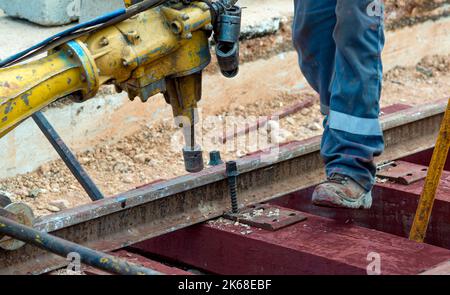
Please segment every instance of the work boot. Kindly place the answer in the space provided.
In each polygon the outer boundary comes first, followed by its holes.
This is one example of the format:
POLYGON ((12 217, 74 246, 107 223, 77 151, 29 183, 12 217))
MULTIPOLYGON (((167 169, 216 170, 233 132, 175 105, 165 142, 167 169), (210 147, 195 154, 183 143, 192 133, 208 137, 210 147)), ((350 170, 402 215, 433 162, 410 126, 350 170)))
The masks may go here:
POLYGON ((356 209, 370 209, 372 202, 372 196, 370 191, 368 192, 361 186, 351 178, 340 174, 334 174, 329 177, 327 181, 317 186, 313 194, 312 199, 313 204, 317 206, 356 209))

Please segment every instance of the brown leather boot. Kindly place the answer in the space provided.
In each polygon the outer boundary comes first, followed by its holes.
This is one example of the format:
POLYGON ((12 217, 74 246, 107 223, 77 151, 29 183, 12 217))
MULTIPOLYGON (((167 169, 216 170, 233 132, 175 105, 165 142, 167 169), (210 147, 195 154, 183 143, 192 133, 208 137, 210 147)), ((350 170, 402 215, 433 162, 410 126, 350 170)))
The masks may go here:
POLYGON ((313 194, 312 199, 313 204, 319 206, 340 208, 359 209, 370 209, 372 204, 372 196, 370 191, 368 192, 350 177, 338 174, 334 174, 329 177, 327 181, 317 186, 313 194))

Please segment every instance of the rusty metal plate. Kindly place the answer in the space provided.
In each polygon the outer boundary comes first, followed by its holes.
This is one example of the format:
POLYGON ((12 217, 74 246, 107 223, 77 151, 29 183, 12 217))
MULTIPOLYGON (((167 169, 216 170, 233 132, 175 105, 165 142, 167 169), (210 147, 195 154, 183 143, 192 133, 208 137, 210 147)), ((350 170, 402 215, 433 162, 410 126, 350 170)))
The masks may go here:
POLYGON ((253 227, 260 228, 271 231, 275 231, 290 225, 306 220, 307 218, 306 216, 296 211, 272 205, 264 204, 259 205, 251 206, 242 210, 238 213, 235 214, 231 213, 226 213, 224 217, 240 223, 249 225, 253 227))
POLYGON ((423 166, 407 162, 401 161, 396 161, 384 166, 377 174, 378 177, 382 179, 386 179, 394 182, 399 184, 408 185, 424 179, 425 179, 427 175, 428 169, 423 166))

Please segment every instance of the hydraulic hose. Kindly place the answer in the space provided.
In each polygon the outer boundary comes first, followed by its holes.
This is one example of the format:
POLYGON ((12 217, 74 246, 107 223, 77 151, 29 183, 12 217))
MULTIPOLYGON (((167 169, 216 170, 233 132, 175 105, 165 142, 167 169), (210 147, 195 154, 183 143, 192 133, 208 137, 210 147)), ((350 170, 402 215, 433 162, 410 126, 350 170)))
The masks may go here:
POLYGON ((79 24, 66 30, 56 34, 42 41, 35 45, 1 61, 0 62, 0 68, 7 67, 34 56, 52 49, 62 44, 86 34, 108 27, 123 21, 137 14, 160 5, 168 0, 145 0, 126 9, 122 8, 106 14, 84 23, 79 24))

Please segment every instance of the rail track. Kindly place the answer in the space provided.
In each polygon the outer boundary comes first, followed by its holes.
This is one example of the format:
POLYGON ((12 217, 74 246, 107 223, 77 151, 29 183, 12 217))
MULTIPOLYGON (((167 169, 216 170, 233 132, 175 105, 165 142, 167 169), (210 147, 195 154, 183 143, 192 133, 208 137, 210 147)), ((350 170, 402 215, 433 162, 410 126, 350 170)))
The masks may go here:
MULTIPOLYGON (((250 226, 219 218, 231 209, 225 165, 209 168, 201 172, 151 184, 82 206, 39 218, 34 228, 91 248, 118 256, 166 274, 189 274, 185 269, 167 264, 190 266, 208 273, 227 274, 367 274, 368 260, 374 255, 381 258, 381 273, 386 274, 417 274, 425 272, 445 272, 450 255, 450 171, 444 174, 442 187, 437 198, 437 205, 432 217, 426 243, 419 244, 406 239, 416 208, 427 165, 447 102, 443 101, 421 106, 394 105, 383 110, 382 125, 385 134, 386 152, 377 160, 380 165, 380 173, 386 179, 377 184, 374 191, 374 208, 368 211, 331 210, 312 206, 309 199, 312 190, 323 178, 323 165, 319 155, 320 137, 283 145, 274 150, 255 153, 237 160, 239 174, 237 178, 239 206, 266 212, 265 219, 250 226)), ((0 251, 0 274, 42 274, 67 266, 67 260, 27 244, 14 252, 0 251)), ((85 268, 87 273, 102 273, 91 268, 85 268)))

